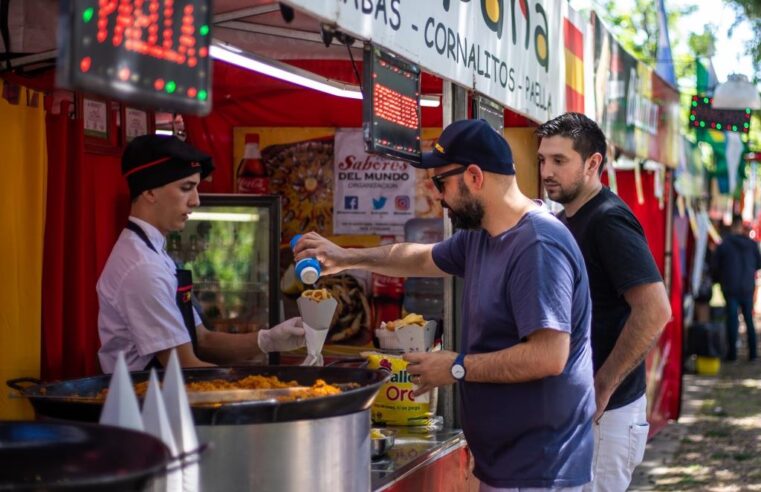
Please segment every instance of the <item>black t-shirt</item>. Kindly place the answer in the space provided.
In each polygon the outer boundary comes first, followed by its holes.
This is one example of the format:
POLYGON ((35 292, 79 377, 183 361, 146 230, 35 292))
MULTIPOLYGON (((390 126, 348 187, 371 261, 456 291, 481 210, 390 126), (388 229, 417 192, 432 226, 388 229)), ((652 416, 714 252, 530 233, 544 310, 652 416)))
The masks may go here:
MULTIPOLYGON (((589 280, 593 311, 592 316, 591 340, 593 352, 593 364, 595 373, 599 370, 613 349, 630 313, 630 308, 623 295, 628 289, 640 285, 663 281, 650 251, 641 225, 626 204, 616 195, 604 186, 599 193, 585 204, 569 219, 563 210, 557 216, 570 230, 578 243, 586 264, 589 280)), ((607 410, 619 408, 632 402, 644 394, 646 383, 644 362, 641 362, 624 380, 610 398, 607 410)))

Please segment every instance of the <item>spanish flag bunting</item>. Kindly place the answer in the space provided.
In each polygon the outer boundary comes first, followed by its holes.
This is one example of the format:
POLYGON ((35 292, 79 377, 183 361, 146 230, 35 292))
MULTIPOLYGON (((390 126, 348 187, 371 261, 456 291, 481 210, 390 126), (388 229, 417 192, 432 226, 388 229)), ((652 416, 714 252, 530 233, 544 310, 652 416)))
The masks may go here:
POLYGON ((565 73, 566 77, 566 107, 567 111, 579 112, 584 113, 584 53, 583 34, 568 18, 564 18, 563 23, 565 54, 566 69, 565 73))

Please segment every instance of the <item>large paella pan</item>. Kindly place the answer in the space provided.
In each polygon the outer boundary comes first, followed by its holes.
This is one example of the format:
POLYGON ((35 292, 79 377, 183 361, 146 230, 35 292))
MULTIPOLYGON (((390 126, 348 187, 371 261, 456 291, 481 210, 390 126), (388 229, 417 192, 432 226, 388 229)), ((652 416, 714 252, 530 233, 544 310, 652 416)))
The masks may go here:
MULTIPOLYGON (((381 386, 389 376, 386 372, 360 368, 284 366, 245 366, 184 369, 183 373, 186 383, 219 380, 236 381, 252 375, 276 376, 283 381, 296 381, 299 385, 312 386, 319 378, 342 389, 341 393, 296 401, 256 400, 192 406, 194 420, 197 425, 230 424, 247 424, 281 422, 332 417, 358 412, 369 408, 381 386)), ((48 383, 29 378, 11 380, 6 383, 29 400, 39 416, 81 421, 97 422, 103 403, 95 398, 109 385, 110 375, 103 375, 93 377, 48 383)), ((134 384, 148 380, 149 371, 131 373, 134 384)))

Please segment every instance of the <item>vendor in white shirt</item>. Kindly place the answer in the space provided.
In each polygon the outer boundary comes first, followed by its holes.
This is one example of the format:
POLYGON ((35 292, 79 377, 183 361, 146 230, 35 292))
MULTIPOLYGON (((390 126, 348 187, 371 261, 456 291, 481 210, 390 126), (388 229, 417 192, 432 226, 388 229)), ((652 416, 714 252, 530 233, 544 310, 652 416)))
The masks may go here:
POLYGON ((182 230, 192 210, 200 204, 197 188, 201 180, 208 176, 214 168, 210 157, 175 137, 147 135, 133 139, 125 150, 122 161, 122 173, 128 181, 132 203, 128 225, 121 233, 108 259, 97 284, 99 304, 98 328, 101 345, 99 357, 102 370, 107 374, 113 371, 118 352, 123 350, 130 371, 166 365, 171 350, 176 348, 182 367, 193 367, 232 363, 250 359, 261 352, 288 351, 305 345, 301 318, 293 318, 270 329, 248 334, 231 334, 211 331, 204 327, 198 314, 191 302, 192 282, 190 271, 177 268, 165 250, 166 234, 182 230))

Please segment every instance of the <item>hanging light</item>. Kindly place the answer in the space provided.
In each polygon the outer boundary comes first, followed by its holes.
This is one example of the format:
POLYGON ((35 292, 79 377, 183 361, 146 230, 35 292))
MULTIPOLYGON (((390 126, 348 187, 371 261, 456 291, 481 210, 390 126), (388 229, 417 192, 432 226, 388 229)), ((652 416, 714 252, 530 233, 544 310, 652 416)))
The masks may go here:
POLYGON ((761 109, 761 97, 756 86, 751 83, 745 75, 741 74, 731 74, 726 82, 719 84, 714 93, 712 107, 716 109, 723 109, 742 110, 749 108, 753 110, 757 110, 761 109))
MULTIPOLYGON (((359 87, 341 82, 335 81, 282 62, 241 50, 236 47, 215 40, 212 44, 209 52, 211 57, 249 70, 295 84, 339 97, 361 100, 363 96, 359 87)), ((420 95, 420 105, 424 107, 440 107, 440 97, 433 95, 420 95)))

